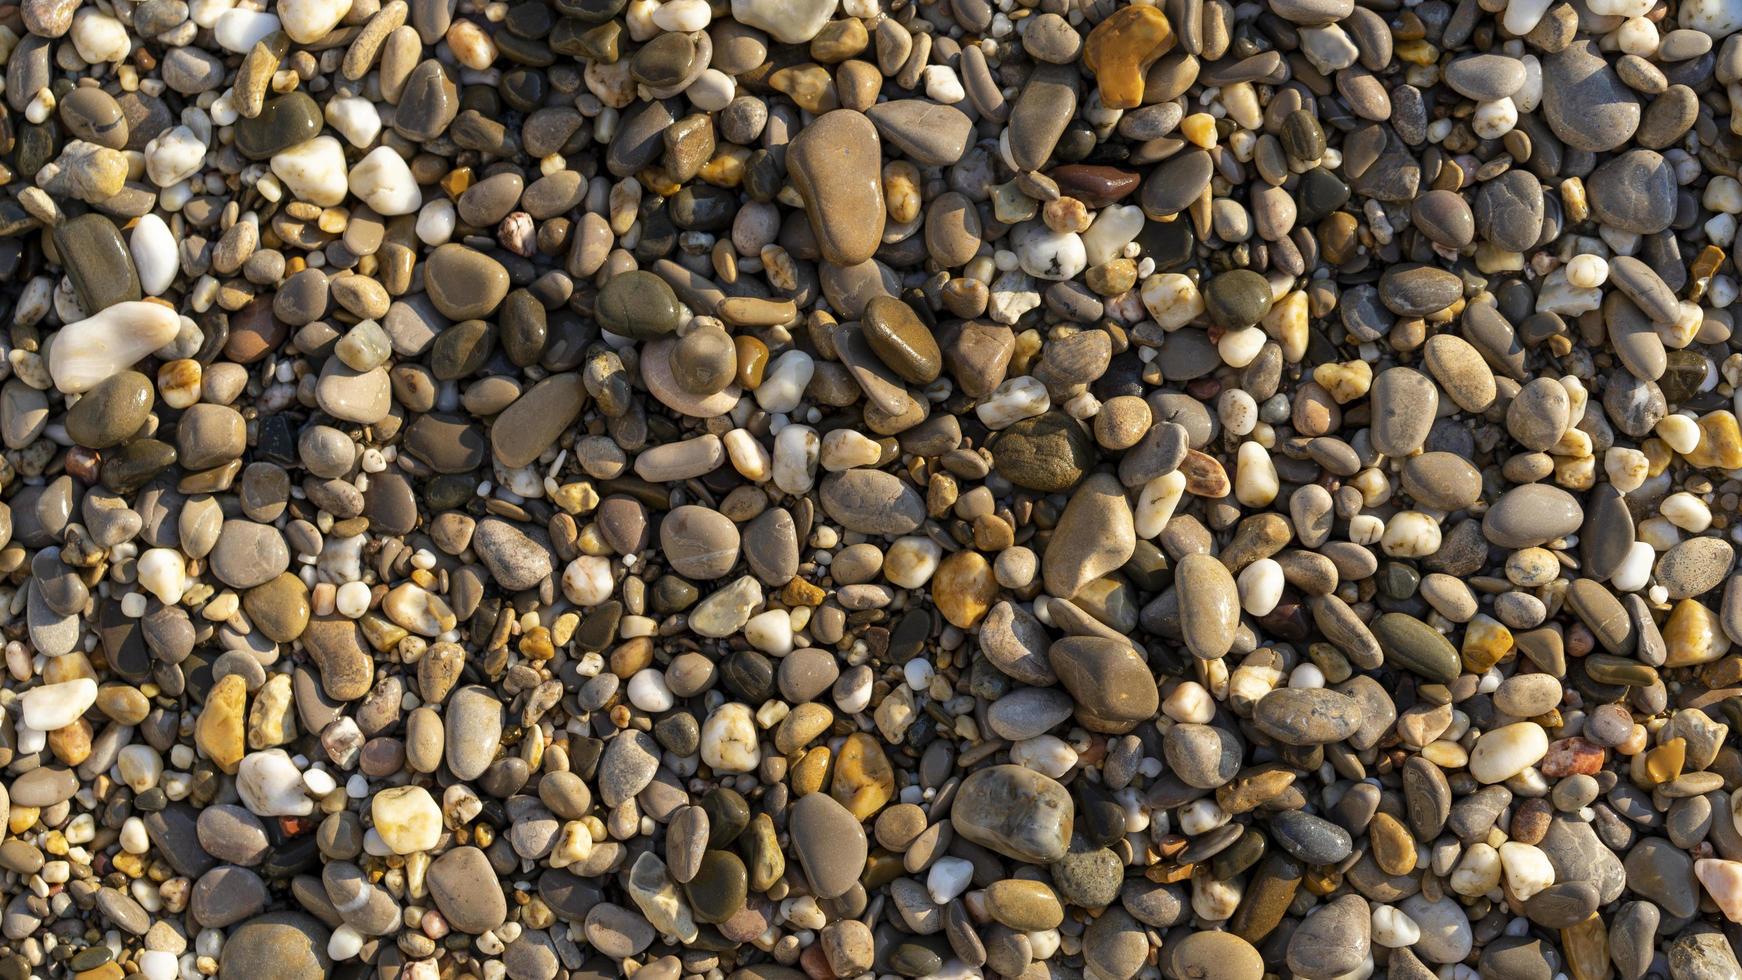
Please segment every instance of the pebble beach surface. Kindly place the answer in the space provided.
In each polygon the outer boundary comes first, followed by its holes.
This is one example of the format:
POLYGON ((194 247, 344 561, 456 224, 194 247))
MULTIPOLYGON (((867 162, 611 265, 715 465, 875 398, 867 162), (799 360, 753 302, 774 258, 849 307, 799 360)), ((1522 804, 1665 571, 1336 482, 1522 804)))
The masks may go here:
POLYGON ((855 980, 866 977, 1130 980, 1735 980, 1742 977, 1742 660, 1742 353, 1732 248, 1742 203, 1742 0, 0 0, 0 980, 605 980, 855 980))

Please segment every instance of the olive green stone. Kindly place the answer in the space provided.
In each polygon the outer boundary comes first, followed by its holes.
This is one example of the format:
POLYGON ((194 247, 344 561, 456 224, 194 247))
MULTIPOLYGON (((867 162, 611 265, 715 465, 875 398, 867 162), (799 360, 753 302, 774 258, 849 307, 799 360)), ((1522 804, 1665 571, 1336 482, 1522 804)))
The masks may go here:
POLYGON ((65 421, 68 434, 80 445, 93 449, 106 449, 119 444, 139 431, 146 421, 154 403, 152 383, 142 373, 125 371, 102 382, 82 396, 68 411, 65 421))
POLYGON ((727 851, 711 850, 703 855, 698 873, 684 886, 697 921, 705 923, 722 923, 743 908, 748 894, 748 875, 744 863, 737 855, 727 851))
POLYGON ((104 487, 114 492, 124 494, 132 493, 174 464, 176 460, 175 447, 156 439, 138 439, 124 445, 114 453, 105 455, 101 471, 101 481, 104 487))
POLYGON ((307 588, 298 576, 290 572, 285 572, 264 584, 248 590, 243 597, 243 605, 251 623, 262 633, 275 642, 288 642, 301 636, 309 621, 310 608, 307 588))
POLYGON ((1387 664, 1405 669, 1431 681, 1450 684, 1461 672, 1461 660, 1457 651, 1446 637, 1419 619, 1400 613, 1385 613, 1373 621, 1371 631, 1380 644, 1387 664))
POLYGON ((430 369, 437 379, 445 381, 463 378, 479 370, 495 351, 497 330, 492 324, 482 320, 471 319, 457 323, 438 334, 430 348, 429 363, 430 369))
POLYGON ((939 954, 916 942, 905 942, 895 948, 890 960, 890 966, 899 974, 909 977, 919 977, 928 976, 941 970, 943 961, 939 954))
POLYGON ((637 340, 652 340, 671 333, 677 328, 680 315, 678 301, 672 289, 664 280, 650 272, 635 270, 612 277, 600 291, 595 302, 595 316, 608 331, 637 340))
POLYGON ((758 814, 735 843, 747 867, 750 888, 759 893, 764 892, 778 882, 785 872, 785 861, 772 820, 768 814, 758 814))
POLYGON ((1062 412, 1054 411, 1014 423, 1003 431, 991 444, 995 468, 1000 475, 1018 486, 1047 493, 1061 492, 1074 486, 1095 460, 1092 441, 1079 424, 1062 412))
POLYGON ((737 366, 735 346, 730 336, 719 326, 702 326, 690 330, 673 345, 669 357, 669 366, 674 379, 681 388, 692 394, 707 396, 724 390, 733 380, 737 366))
POLYGON ((662 33, 637 50, 631 62, 631 73, 638 81, 651 87, 662 88, 679 83, 691 69, 697 53, 695 44, 686 33, 662 33))
POLYGON ((141 300, 143 294, 135 266, 128 248, 115 224, 102 214, 88 213, 61 223, 54 231, 55 249, 78 298, 80 307, 88 314, 94 314, 118 303, 141 300))
POLYGON ((1203 287, 1203 297, 1206 309, 1212 320, 1220 326, 1231 329, 1238 329, 1255 325, 1269 310, 1273 301, 1271 286, 1264 276, 1246 269, 1237 269, 1212 277, 1203 287))
POLYGON ((749 804, 741 794, 729 788, 721 787, 708 792, 699 804, 709 817, 709 846, 716 849, 732 844, 748 826, 750 821, 749 804))
POLYGON ((321 108, 308 94, 299 91, 290 93, 266 102, 258 116, 238 119, 235 125, 236 147, 244 156, 254 160, 264 160, 280 152, 308 141, 319 135, 323 125, 321 108))

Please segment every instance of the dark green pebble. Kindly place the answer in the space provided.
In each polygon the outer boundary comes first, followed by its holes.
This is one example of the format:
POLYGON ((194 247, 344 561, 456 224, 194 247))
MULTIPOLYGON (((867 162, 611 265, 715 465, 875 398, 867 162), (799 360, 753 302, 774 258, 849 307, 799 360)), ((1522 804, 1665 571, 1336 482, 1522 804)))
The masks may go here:
POLYGON ((714 924, 726 921, 743 908, 748 895, 748 874, 743 862, 736 854, 721 850, 712 850, 704 853, 699 871, 684 887, 698 922, 714 924))
POLYGON ((174 447, 160 440, 147 438, 135 440, 126 444, 113 453, 105 455, 101 468, 100 479, 103 486, 116 493, 131 494, 175 464, 177 454, 174 447))
POLYGON ((431 345, 429 365, 438 380, 454 380, 468 376, 481 368, 496 349, 496 329, 488 322, 481 320, 465 320, 439 333, 431 345))
POLYGON ((91 212, 64 222, 54 229, 55 248, 85 312, 93 314, 121 302, 136 301, 142 298, 142 290, 131 254, 114 222, 100 214, 91 212))
POLYGON ((323 125, 321 109, 311 97, 302 92, 292 92, 266 102, 258 116, 238 119, 235 125, 236 147, 244 156, 254 160, 268 159, 275 154, 308 141, 319 134, 323 125))
POLYGON ((709 848, 722 848, 730 845, 740 836, 749 824, 750 816, 749 804, 741 794, 729 788, 717 787, 705 795, 699 804, 709 817, 709 848))
POLYGON ((548 338, 546 309, 527 289, 517 289, 509 293, 498 313, 501 325, 501 344, 510 361, 518 367, 526 367, 538 363, 548 338))
POLYGON ((68 433, 79 445, 94 449, 107 449, 120 443, 137 432, 144 424, 154 402, 152 382, 136 371, 124 371, 100 383, 81 397, 67 412, 65 423, 68 433))
POLYGON ((1203 286, 1203 297, 1208 314, 1215 323, 1230 330, 1253 326, 1269 311, 1273 300, 1269 281, 1256 272, 1244 269, 1236 269, 1214 276, 1203 286))
POLYGON ((901 975, 909 977, 919 977, 928 976, 941 970, 943 963, 941 956, 932 950, 915 942, 905 942, 896 947, 890 959, 890 967, 901 975))
POLYGON ((671 333, 678 326, 679 308, 675 293, 664 280, 650 272, 637 270, 618 275, 607 281, 594 302, 595 316, 604 327, 614 333, 637 340, 652 340, 671 333))

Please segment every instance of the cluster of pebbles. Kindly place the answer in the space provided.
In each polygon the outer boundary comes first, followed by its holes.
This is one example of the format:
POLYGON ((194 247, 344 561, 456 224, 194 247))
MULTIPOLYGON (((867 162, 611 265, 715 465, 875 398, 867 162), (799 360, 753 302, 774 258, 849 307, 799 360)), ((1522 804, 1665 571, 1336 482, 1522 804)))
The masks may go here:
POLYGON ((1742 968, 1742 585, 1742 351, 1731 248, 1742 210, 1742 0, 0 0, 1 611, 5 675, 0 693, 0 978, 315 980, 1006 978, 1736 980, 1742 968))

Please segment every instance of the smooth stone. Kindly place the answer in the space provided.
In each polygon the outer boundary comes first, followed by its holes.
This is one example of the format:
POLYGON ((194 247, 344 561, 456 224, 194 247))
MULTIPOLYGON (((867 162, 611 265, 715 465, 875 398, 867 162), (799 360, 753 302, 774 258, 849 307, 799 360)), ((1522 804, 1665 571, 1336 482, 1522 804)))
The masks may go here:
POLYGON ((139 276, 130 252, 114 222, 103 215, 92 212, 67 220, 54 229, 53 238, 56 250, 78 297, 80 307, 88 312, 100 312, 118 304, 141 300, 143 294, 139 276))
POLYGON ((1278 688, 1260 697, 1253 709, 1252 719, 1255 726, 1267 736, 1289 745, 1305 746, 1330 744, 1346 740, 1360 727, 1363 716, 1360 703, 1351 697, 1325 688, 1278 688))
POLYGON ((1372 417, 1370 432, 1373 448, 1395 459, 1407 458, 1426 443, 1438 407, 1438 391, 1432 381, 1412 368, 1393 367, 1382 371, 1373 378, 1369 395, 1372 417))
POLYGON ((1497 547, 1514 549, 1536 547, 1575 532, 1583 522, 1584 514, 1576 498, 1560 488, 1545 484, 1528 484, 1510 489, 1494 502, 1481 521, 1484 538, 1497 547))
POLYGON ((1006 856, 1033 863, 1049 863, 1063 856, 1068 848, 1075 807, 1065 789, 1055 781, 1035 771, 1012 765, 997 765, 971 773, 957 789, 950 815, 955 831, 967 839, 1006 856))
POLYGON ((865 115, 845 109, 824 113, 802 129, 787 147, 787 171, 804 202, 818 247, 826 260, 840 266, 852 266, 871 259, 881 242, 886 219, 881 177, 880 144, 877 129, 865 115))
POLYGON ((1182 640, 1192 655, 1205 660, 1220 659, 1232 649, 1238 631, 1240 615, 1239 596, 1234 577, 1220 560, 1202 553, 1184 555, 1176 566, 1174 587, 1179 609, 1179 624, 1182 640))
POLYGON ((265 102, 257 116, 239 118, 234 127, 236 148, 247 158, 253 160, 266 160, 283 151, 319 136, 324 124, 320 106, 306 92, 294 91, 265 102))
POLYGON ((864 112, 881 136, 895 146, 907 157, 921 166, 951 166, 961 159, 972 133, 973 125, 969 117, 959 109, 922 99, 902 99, 875 104, 864 112))
POLYGON ((461 846, 446 852, 430 864, 426 873, 426 880, 431 898, 451 927, 461 932, 477 935, 498 927, 506 920, 507 907, 497 876, 484 851, 472 846, 461 846))
POLYGON ((1090 636, 1071 636, 1054 642, 1047 653, 1050 664, 1075 703, 1077 720, 1092 732, 1122 733, 1153 717, 1159 705, 1159 693, 1145 661, 1127 640, 1090 636))
POLYGON ((230 932, 223 946, 219 962, 219 972, 268 980, 322 980, 330 975, 333 966, 327 950, 331 936, 327 928, 315 918, 299 912, 268 912, 250 920, 230 932))
POLYGON ((143 427, 154 403, 153 383, 142 374, 132 371, 124 371, 107 379, 88 391, 68 410, 64 420, 68 434, 80 445, 93 449, 106 449, 119 444, 135 434, 143 427))
POLYGON ((456 322, 486 317, 498 307, 507 294, 509 286, 508 273, 502 264, 489 256, 463 245, 448 243, 437 247, 424 264, 424 284, 427 295, 441 313, 456 322))
POLYGON ((788 824, 792 847, 815 894, 820 898, 834 898, 844 894, 854 886, 865 866, 868 843, 862 826, 847 808, 824 793, 811 793, 792 804, 788 824))
POLYGON ((1592 152, 1610 151, 1622 145, 1635 133, 1641 118, 1641 108, 1635 96, 1619 79, 1594 40, 1579 39, 1542 59, 1543 113, 1553 134, 1571 147, 1592 152))
POLYGON ((211 571, 220 580, 234 588, 247 589, 264 584, 287 570, 290 560, 288 548, 282 535, 276 528, 246 520, 226 520, 208 559, 211 571))
POLYGON ((1134 553, 1136 542, 1133 515, 1122 484, 1114 475, 1103 473, 1091 477, 1082 483, 1067 505, 1042 556, 1042 574, 1048 593, 1068 600, 1090 583, 1124 565, 1134 553))

